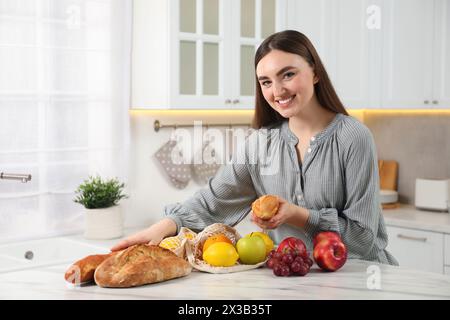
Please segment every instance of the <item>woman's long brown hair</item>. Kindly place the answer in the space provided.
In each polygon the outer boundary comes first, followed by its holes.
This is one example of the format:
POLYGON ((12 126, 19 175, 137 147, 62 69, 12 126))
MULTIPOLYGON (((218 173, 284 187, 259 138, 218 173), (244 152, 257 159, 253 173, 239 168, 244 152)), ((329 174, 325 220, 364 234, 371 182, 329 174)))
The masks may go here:
POLYGON ((299 55, 304 58, 311 67, 319 80, 314 86, 314 91, 321 106, 333 112, 348 115, 347 111, 337 95, 320 58, 310 40, 303 34, 297 31, 291 30, 287 30, 273 34, 264 40, 257 50, 254 61, 256 82, 255 111, 252 126, 257 129, 282 121, 284 118, 268 104, 264 97, 258 80, 256 74, 256 68, 260 60, 271 51, 275 49, 299 55))

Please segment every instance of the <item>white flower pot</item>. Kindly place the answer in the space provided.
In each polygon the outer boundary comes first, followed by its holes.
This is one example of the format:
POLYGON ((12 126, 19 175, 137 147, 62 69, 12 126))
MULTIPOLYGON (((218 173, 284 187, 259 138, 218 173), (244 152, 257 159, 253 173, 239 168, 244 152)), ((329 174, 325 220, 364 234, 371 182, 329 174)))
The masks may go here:
POLYGON ((121 209, 118 205, 107 208, 95 209, 85 209, 85 230, 84 237, 87 239, 112 239, 121 237, 123 234, 123 218, 121 209))

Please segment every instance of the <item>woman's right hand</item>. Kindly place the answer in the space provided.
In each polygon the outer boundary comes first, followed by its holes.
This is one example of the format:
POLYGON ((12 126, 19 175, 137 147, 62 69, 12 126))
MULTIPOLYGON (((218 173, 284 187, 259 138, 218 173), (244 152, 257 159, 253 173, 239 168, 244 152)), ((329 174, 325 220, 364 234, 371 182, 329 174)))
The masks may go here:
POLYGON ((118 251, 124 249, 125 249, 130 246, 137 244, 147 243, 156 245, 160 243, 163 238, 159 235, 154 232, 151 228, 152 227, 145 229, 138 232, 124 239, 123 239, 111 248, 111 251, 118 251))
POLYGON ((125 249, 132 245, 146 243, 153 245, 158 245, 164 238, 168 236, 175 235, 177 228, 175 222, 171 219, 164 219, 155 224, 128 237, 122 240, 112 247, 110 251, 117 251, 125 249))

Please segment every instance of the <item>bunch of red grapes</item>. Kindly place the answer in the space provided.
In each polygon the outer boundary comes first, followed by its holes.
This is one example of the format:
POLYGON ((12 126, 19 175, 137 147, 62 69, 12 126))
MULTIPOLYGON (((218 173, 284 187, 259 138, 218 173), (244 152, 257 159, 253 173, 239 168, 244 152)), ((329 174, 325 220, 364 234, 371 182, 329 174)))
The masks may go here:
POLYGON ((294 250, 290 250, 282 252, 277 252, 276 250, 272 250, 269 254, 266 264, 267 267, 273 270, 274 275, 279 276, 304 276, 308 273, 310 269, 313 264, 313 260, 309 257, 306 251, 302 254, 296 253, 298 252, 294 250))

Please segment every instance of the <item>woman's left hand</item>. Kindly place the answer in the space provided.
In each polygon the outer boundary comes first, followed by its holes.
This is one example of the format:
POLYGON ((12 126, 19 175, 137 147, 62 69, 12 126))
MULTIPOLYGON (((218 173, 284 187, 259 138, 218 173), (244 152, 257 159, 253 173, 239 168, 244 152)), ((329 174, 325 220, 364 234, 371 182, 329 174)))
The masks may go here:
POLYGON ((265 220, 258 218, 252 211, 251 221, 263 229, 274 229, 281 225, 285 223, 289 223, 289 220, 299 214, 300 207, 297 206, 288 202, 284 199, 278 196, 279 203, 279 207, 277 213, 269 220, 265 220))

